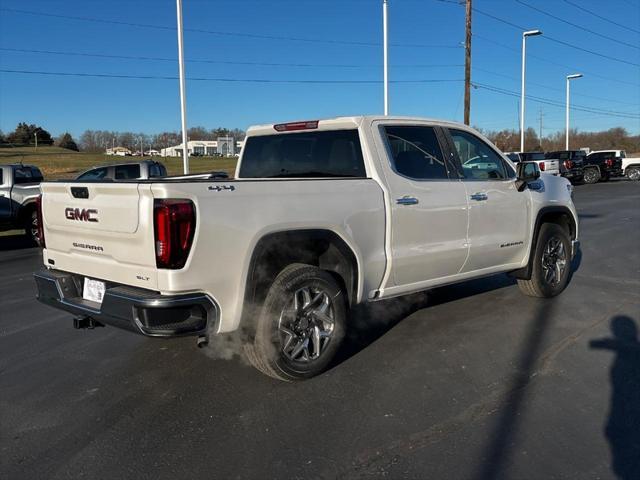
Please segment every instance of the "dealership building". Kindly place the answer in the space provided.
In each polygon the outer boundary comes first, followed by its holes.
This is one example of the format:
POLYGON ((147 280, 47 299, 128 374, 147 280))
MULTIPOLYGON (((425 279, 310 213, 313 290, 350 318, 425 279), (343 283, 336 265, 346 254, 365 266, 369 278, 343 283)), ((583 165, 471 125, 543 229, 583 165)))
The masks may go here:
MULTIPOLYGON (((224 156, 234 156, 239 154, 244 142, 242 141, 237 141, 232 137, 218 137, 216 141, 202 140, 193 140, 187 142, 188 154, 198 156, 213 156, 217 155, 224 156)), ((162 157, 179 157, 183 155, 184 147, 182 143, 178 145, 162 149, 161 154, 162 157)))

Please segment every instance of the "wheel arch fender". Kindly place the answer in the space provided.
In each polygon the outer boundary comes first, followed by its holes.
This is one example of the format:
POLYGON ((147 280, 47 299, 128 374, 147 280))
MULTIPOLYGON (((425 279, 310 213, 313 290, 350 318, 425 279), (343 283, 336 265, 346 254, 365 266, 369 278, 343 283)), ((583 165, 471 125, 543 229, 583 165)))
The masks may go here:
POLYGON ((292 263, 304 263, 316 266, 331 273, 345 289, 348 304, 352 305, 358 302, 361 296, 361 260, 355 247, 341 234, 330 228, 322 227, 318 228, 286 229, 264 232, 255 240, 245 277, 242 310, 240 321, 241 327, 253 332, 256 319, 267 292, 274 279, 283 268, 292 263))
POLYGON ((527 263, 524 267, 509 273, 515 278, 527 280, 531 278, 533 261, 540 231, 543 224, 548 223, 554 223, 560 225, 568 231, 571 240, 576 240, 578 232, 578 221, 571 209, 566 206, 557 205, 559 206, 547 206, 540 209, 537 214, 532 235, 532 239, 529 250, 527 263))

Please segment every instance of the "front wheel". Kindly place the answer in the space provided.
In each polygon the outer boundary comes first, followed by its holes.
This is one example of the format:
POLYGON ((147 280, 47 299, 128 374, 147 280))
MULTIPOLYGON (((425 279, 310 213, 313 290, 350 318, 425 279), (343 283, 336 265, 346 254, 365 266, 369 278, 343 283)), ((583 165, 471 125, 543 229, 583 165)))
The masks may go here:
POLYGON ((281 271, 270 288, 264 303, 256 328, 254 342, 245 346, 246 355, 251 364, 264 373, 279 380, 290 381, 307 379, 317 375, 325 370, 333 359, 344 337, 347 314, 345 295, 343 289, 331 274, 314 266, 303 264, 292 264, 281 271))
POLYGON ((587 168, 589 169, 585 169, 583 179, 584 183, 589 184, 594 184, 598 182, 600 178, 600 174, 598 170, 595 168, 587 168))
POLYGON ((518 279, 518 285, 522 293, 529 296, 549 298, 560 294, 565 288, 568 283, 571 264, 571 241, 567 230, 556 224, 546 223, 541 226, 536 246, 533 253, 531 278, 527 280, 518 279))
POLYGON ((640 167, 628 167, 626 171, 626 176, 630 179, 635 181, 639 181, 640 179, 640 167))

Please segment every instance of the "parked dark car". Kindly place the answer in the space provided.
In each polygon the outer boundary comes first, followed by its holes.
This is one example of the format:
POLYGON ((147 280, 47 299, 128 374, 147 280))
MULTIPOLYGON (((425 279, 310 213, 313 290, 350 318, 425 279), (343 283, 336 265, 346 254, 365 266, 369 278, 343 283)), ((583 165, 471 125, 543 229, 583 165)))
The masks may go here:
POLYGON ((547 152, 544 158, 558 160, 560 171, 560 175, 568 179, 572 183, 582 182, 584 178, 584 165, 587 153, 582 150, 566 150, 562 151, 557 151, 547 152))
POLYGON ((151 160, 145 160, 138 162, 99 166, 85 172, 78 176, 76 180, 118 180, 139 179, 159 178, 167 176, 167 171, 164 165, 159 162, 151 160))
POLYGON ((593 152, 586 157, 584 168, 585 169, 584 178, 585 183, 596 183, 599 181, 607 182, 613 177, 620 177, 624 176, 624 171, 622 165, 622 158, 616 155, 616 151, 602 151, 600 152, 593 152))

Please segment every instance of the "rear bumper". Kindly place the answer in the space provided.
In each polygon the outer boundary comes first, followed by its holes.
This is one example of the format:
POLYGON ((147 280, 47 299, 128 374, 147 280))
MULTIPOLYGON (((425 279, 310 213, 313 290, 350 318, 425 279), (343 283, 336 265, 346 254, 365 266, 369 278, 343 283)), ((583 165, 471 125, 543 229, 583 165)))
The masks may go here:
POLYGON ((108 284, 101 304, 82 299, 83 277, 60 271, 49 269, 34 274, 38 292, 37 299, 43 303, 67 311, 77 316, 89 317, 100 323, 124 329, 147 336, 158 337, 169 337, 191 335, 202 335, 209 331, 215 331, 219 317, 219 307, 209 296, 201 293, 174 295, 163 295, 154 291, 120 285, 108 284))
POLYGON ((561 174, 564 177, 571 180, 580 180, 584 177, 584 172, 583 168, 574 168, 572 169, 563 171, 561 174))

